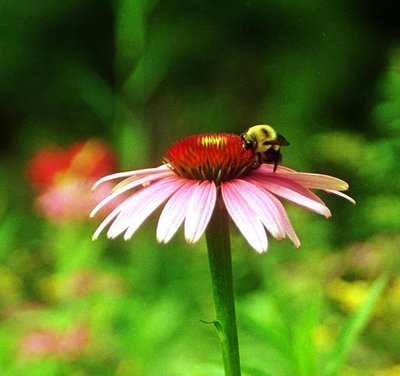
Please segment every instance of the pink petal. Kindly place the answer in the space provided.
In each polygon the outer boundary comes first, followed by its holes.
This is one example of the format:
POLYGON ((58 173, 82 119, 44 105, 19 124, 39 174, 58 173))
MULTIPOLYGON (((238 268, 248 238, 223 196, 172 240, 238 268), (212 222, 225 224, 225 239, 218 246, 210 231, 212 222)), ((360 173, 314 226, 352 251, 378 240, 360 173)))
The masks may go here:
POLYGON ((294 244, 297 248, 299 248, 301 244, 293 228, 285 209, 280 201, 273 195, 269 192, 265 190, 265 193, 268 198, 273 206, 275 207, 277 218, 279 217, 279 221, 284 229, 289 238, 294 244))
POLYGON ((335 177, 330 176, 321 174, 309 173, 298 172, 290 169, 286 167, 279 166, 277 171, 274 173, 271 168, 267 165, 262 165, 257 171, 265 175, 280 178, 278 177, 289 179, 307 188, 315 189, 334 190, 339 190, 341 191, 346 190, 349 188, 348 184, 344 181, 335 177))
POLYGON ((270 203, 268 195, 265 195, 265 191, 252 183, 241 179, 237 179, 234 185, 238 188, 237 191, 248 204, 254 212, 255 212, 269 232, 278 240, 282 240, 286 236, 284 229, 279 220, 279 215, 277 215, 275 205, 270 203))
POLYGON ((115 186, 112 191, 113 192, 120 190, 128 184, 132 183, 137 180, 143 178, 154 176, 156 175, 168 177, 166 176, 176 176, 176 174, 170 169, 168 169, 164 171, 159 170, 161 171, 159 173, 155 173, 144 175, 137 175, 131 176, 123 180, 116 185, 115 186))
POLYGON ((261 253, 266 251, 268 247, 268 241, 262 222, 256 214, 253 209, 251 209, 243 198, 238 192, 238 189, 236 183, 237 179, 221 183, 221 192, 227 211, 238 228, 248 242, 257 252, 261 253))
POLYGON ((287 179, 268 177, 263 177, 255 174, 251 177, 257 181, 259 185, 273 193, 290 201, 300 206, 325 216, 328 219, 331 215, 330 211, 317 196, 303 187, 287 179))
POLYGON ((147 203, 145 199, 140 208, 136 210, 133 216, 131 223, 124 236, 124 240, 129 240, 139 227, 149 215, 163 203, 172 194, 184 183, 183 179, 179 178, 172 181, 167 185, 169 186, 160 187, 160 189, 147 196, 147 203))
POLYGON ((263 187, 259 182, 254 179, 248 179, 252 184, 260 189, 261 194, 259 197, 259 201, 265 201, 271 212, 275 220, 279 223, 279 227, 284 231, 295 245, 296 247, 300 247, 300 242, 296 234, 288 217, 285 209, 280 201, 271 193, 263 188, 263 187))
POLYGON ((190 200, 198 182, 194 180, 188 180, 188 182, 172 195, 165 206, 159 218, 157 229, 157 240, 161 243, 167 243, 176 232, 183 221, 186 215, 190 200))
POLYGON ((116 190, 114 187, 113 193, 104 199, 94 208, 90 214, 90 217, 92 217, 102 208, 118 196, 129 190, 134 188, 140 185, 144 185, 153 181, 158 180, 162 178, 170 175, 169 172, 160 173, 142 177, 143 178, 136 178, 132 181, 130 183, 126 184, 121 188, 116 190))
POLYGON ((344 190, 348 190, 349 186, 346 182, 338 178, 326 175, 309 173, 305 173, 293 172, 295 173, 282 174, 285 175, 289 175, 288 178, 308 188, 317 189, 334 189, 343 191, 344 190))
POLYGON ((296 182, 290 179, 287 175, 284 177, 279 177, 275 175, 271 175, 267 177, 264 175, 262 175, 255 173, 246 178, 246 180, 256 180, 260 186, 265 181, 271 182, 277 185, 282 186, 292 190, 300 194, 325 206, 326 206, 324 202, 315 194, 307 188, 296 182))
POLYGON ((92 237, 92 240, 96 240, 100 234, 104 229, 124 208, 124 207, 128 206, 132 197, 129 198, 122 203, 116 208, 104 219, 95 232, 92 237))
POLYGON ((126 177, 137 176, 150 175, 159 173, 163 171, 170 171, 169 167, 165 165, 161 165, 160 167, 154 168, 145 169, 122 172, 121 172, 105 176, 100 179, 93 185, 92 190, 94 190, 101 184, 107 181, 109 181, 115 179, 128 178, 126 177))
POLYGON ((210 219, 216 203, 216 187, 214 182, 204 181, 197 185, 195 190, 192 195, 187 211, 185 222, 185 237, 187 242, 192 243, 196 242, 202 235, 210 219))
POLYGON ((134 193, 132 197, 131 197, 121 204, 120 203, 121 210, 118 216, 113 223, 107 233, 108 238, 114 238, 126 230, 124 237, 125 240, 129 239, 146 218, 164 201, 175 191, 182 185, 182 178, 167 178, 157 182, 134 193))

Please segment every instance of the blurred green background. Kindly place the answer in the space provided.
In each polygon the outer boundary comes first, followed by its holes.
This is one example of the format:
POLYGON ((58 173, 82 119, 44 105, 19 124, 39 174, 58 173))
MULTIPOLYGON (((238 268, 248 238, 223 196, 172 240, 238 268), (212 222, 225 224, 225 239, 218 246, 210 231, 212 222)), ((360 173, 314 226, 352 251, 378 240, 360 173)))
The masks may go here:
MULTIPOLYGON (((0 1, 0 369, 2 375, 222 375, 218 339, 212 326, 201 322, 215 319, 204 238, 196 245, 186 245, 181 232, 167 245, 159 246, 155 240, 156 214, 145 224, 130 242, 101 240, 92 243, 91 236, 99 220, 53 220, 37 209, 39 195, 27 172, 33 156, 54 144, 65 150, 84 140, 101 139, 110 146, 119 162, 113 171, 157 166, 169 144, 189 134, 218 131, 240 133, 256 123, 270 123, 291 142, 284 152, 284 164, 295 169, 330 174, 348 181, 356 206, 337 198, 323 195, 334 217, 329 221, 287 204, 287 209, 303 247, 297 251, 289 241, 271 241, 268 253, 260 256, 232 229, 234 269, 243 375, 400 375, 400 188, 400 30, 398 26, 399 3, 387 1, 209 1, 73 0, 67 1, 0 1)), ((70 203, 85 200, 84 195, 70 196, 70 203)))

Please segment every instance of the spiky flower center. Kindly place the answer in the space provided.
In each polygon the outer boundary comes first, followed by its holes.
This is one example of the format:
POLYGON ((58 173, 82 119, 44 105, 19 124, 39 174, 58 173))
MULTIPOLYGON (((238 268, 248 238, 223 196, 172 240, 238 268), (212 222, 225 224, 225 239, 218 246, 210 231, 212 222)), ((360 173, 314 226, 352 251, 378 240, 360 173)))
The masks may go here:
POLYGON ((235 134, 221 133, 206 134, 190 136, 179 141, 174 144, 168 149, 164 158, 164 162, 174 171, 179 175, 189 179, 214 181, 217 185, 222 181, 233 179, 238 177, 253 169, 257 163, 252 151, 243 148, 240 136, 235 134))

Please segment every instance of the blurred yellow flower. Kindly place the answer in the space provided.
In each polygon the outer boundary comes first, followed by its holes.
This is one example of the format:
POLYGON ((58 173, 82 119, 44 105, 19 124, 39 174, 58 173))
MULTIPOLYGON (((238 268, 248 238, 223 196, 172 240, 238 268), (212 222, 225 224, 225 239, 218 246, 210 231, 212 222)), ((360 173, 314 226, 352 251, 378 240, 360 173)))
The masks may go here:
POLYGON ((347 312, 352 312, 357 310, 362 304, 368 293, 370 287, 368 282, 364 281, 355 281, 349 282, 339 278, 333 281, 328 285, 327 292, 328 296, 335 301, 338 302, 342 309, 347 312))
POLYGON ((399 376, 400 374, 400 364, 396 365, 395 365, 389 368, 384 369, 375 371, 373 374, 375 376, 399 376))
POLYGON ((320 349, 325 349, 331 347, 335 340, 335 333, 333 333, 332 329, 325 325, 322 325, 322 324, 315 327, 313 333, 313 337, 315 346, 320 349))

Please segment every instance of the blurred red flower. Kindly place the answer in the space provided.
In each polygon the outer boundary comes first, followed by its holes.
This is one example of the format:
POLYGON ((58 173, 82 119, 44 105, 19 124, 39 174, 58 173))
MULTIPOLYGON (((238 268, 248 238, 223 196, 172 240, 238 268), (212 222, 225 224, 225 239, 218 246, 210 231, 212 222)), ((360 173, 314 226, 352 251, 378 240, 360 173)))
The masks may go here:
POLYGON ((52 329, 35 330, 27 333, 20 341, 20 353, 24 359, 31 358, 40 358, 52 356, 65 357, 77 357, 83 353, 88 345, 89 339, 89 331, 87 327, 79 325, 63 332, 59 332, 52 329))
POLYGON ((31 184, 38 195, 35 200, 35 205, 39 212, 47 218, 53 220, 73 220, 81 218, 86 218, 94 203, 97 203, 110 192, 111 186, 106 187, 102 192, 91 194, 91 185, 102 176, 111 172, 116 168, 116 158, 109 146, 99 140, 88 140, 74 145, 66 150, 59 147, 48 147, 41 150, 33 157, 28 166, 28 173, 31 184))

